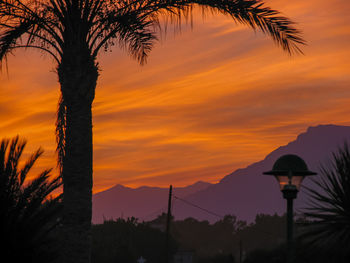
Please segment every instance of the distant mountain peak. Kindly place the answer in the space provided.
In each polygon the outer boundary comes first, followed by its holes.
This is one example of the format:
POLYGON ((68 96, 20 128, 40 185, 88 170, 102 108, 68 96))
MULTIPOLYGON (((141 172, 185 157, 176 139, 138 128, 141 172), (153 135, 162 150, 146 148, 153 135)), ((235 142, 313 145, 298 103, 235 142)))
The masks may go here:
POLYGON ((345 126, 329 124, 319 124, 321 125, 311 126, 297 136, 291 141, 285 145, 280 146, 268 154, 266 156, 263 160, 250 164, 244 168, 240 168, 225 176, 220 181, 221 184, 231 180, 238 175, 244 174, 247 169, 253 169, 264 164, 269 163, 271 169, 274 162, 281 156, 285 154, 295 154, 306 160, 309 168, 318 169, 320 163, 329 157, 323 152, 328 151, 328 154, 337 149, 337 147, 342 146, 345 140, 350 140, 350 126, 345 126), (313 160, 316 156, 320 156, 322 152, 324 156, 319 158, 318 163, 311 162, 311 167, 309 164, 309 160, 313 160))
MULTIPOLYGON (((188 203, 178 201, 173 203, 173 211, 176 219, 180 219, 188 217, 192 217, 202 220, 208 220, 212 222, 218 218, 205 212, 210 211, 220 215, 233 214, 244 220, 252 221, 258 213, 272 214, 285 212, 285 204, 276 181, 272 176, 266 176, 261 173, 271 170, 274 163, 280 156, 287 154, 295 154, 304 159, 310 170, 318 172, 321 164, 327 162, 332 152, 336 151, 346 140, 350 140, 350 127, 337 125, 326 124, 309 127, 292 141, 285 145, 277 148, 270 153, 262 160, 249 165, 245 168, 241 168, 226 176, 219 183, 213 184, 200 181, 186 187, 174 187, 174 194, 188 201, 188 203), (188 204, 195 204, 196 208, 188 204)), ((108 190, 94 195, 93 202, 93 217, 94 223, 101 222, 103 215, 114 218, 121 215, 138 217, 142 220, 148 220, 153 219, 166 210, 168 195, 168 188, 144 187, 134 189, 125 187, 120 184, 108 190)), ((301 190, 295 203, 296 209, 305 207, 306 194, 301 190)), ((305 179, 303 184, 310 187, 310 179, 305 179)))
POLYGON ((190 185, 186 186, 187 187, 205 187, 210 185, 212 184, 204 181, 199 180, 201 181, 198 181, 190 185))
POLYGON ((128 188, 123 185, 119 184, 115 185, 113 188, 117 189, 124 188, 128 188))
MULTIPOLYGON (((166 207, 168 199, 168 187, 163 187, 141 186, 136 188, 132 188, 117 184, 111 188, 93 195, 93 223, 102 223, 105 217, 108 218, 116 218, 122 215, 128 217, 133 216, 145 220, 153 219, 166 210, 163 209, 166 207)), ((203 181, 199 181, 185 187, 177 187, 174 185, 173 193, 177 196, 183 198, 187 196, 206 189, 211 186, 211 184, 203 181)))
MULTIPOLYGON (((168 189, 168 187, 147 186, 144 185, 136 187, 131 187, 125 186, 121 184, 116 184, 116 185, 104 191, 108 191, 113 189, 116 190, 121 190, 126 189, 131 190, 150 189, 168 189)), ((173 188, 179 189, 190 188, 204 188, 211 185, 211 183, 199 180, 192 184, 182 187, 178 187, 175 185, 173 185, 173 188)))
POLYGON ((332 124, 321 124, 314 126, 310 126, 307 128, 307 132, 311 132, 317 130, 324 130, 335 129, 339 129, 350 128, 349 126, 338 125, 332 124))
POLYGON ((333 133, 343 132, 347 130, 350 131, 350 127, 346 126, 335 125, 331 124, 324 124, 322 125, 312 126, 308 127, 306 131, 302 133, 297 136, 297 140, 311 137, 313 136, 328 135, 328 136, 333 133))

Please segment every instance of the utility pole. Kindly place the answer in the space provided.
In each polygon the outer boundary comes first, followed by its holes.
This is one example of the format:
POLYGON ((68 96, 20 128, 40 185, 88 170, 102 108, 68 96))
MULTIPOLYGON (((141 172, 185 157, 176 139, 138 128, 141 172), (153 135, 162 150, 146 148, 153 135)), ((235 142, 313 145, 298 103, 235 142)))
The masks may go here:
POLYGON ((167 216, 166 233, 166 244, 165 251, 165 262, 168 263, 169 261, 169 254, 170 256, 169 248, 169 244, 170 230, 171 214, 171 210, 172 192, 172 185, 170 185, 169 191, 168 208, 167 216))

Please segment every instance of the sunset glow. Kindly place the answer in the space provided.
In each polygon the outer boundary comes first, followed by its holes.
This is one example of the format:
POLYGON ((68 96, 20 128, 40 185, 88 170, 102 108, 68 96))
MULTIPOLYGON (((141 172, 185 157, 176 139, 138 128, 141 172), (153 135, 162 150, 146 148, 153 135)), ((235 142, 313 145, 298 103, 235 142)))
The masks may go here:
MULTIPOLYGON (((143 185, 164 186, 171 184, 182 186, 199 181, 216 182, 228 173, 262 159, 274 149, 289 142, 310 126, 321 124, 330 124, 350 125, 350 2, 346 0, 297 0, 293 1, 267 0, 266 5, 278 10, 296 22, 308 44, 303 49, 305 55, 289 55, 274 44, 270 38, 241 25, 235 25, 230 18, 216 15, 202 18, 199 11, 194 13, 194 28, 184 23, 180 33, 175 34, 171 31, 156 45, 145 66, 141 66, 124 52, 116 48, 111 51, 99 56, 100 76, 93 106, 94 160, 94 193, 119 184, 134 187, 143 185)), ((0 79, 0 138, 18 135, 28 140, 27 155, 41 146, 46 152, 36 167, 36 171, 56 166, 55 115, 59 94, 59 86, 55 72, 55 64, 51 59, 33 50, 20 50, 8 59, 8 73, 4 67, 0 79)))

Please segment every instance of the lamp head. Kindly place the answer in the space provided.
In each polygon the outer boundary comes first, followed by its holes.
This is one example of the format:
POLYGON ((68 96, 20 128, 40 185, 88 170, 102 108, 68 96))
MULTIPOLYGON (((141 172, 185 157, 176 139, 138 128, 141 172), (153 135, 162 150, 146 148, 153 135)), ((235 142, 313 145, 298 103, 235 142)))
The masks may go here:
POLYGON ((281 192, 287 185, 291 185, 295 186, 297 191, 300 189, 301 183, 306 176, 315 175, 316 173, 308 170, 308 168, 304 160, 298 156, 293 154, 288 154, 280 157, 275 163, 272 170, 264 173, 263 174, 275 176, 280 186, 281 192))

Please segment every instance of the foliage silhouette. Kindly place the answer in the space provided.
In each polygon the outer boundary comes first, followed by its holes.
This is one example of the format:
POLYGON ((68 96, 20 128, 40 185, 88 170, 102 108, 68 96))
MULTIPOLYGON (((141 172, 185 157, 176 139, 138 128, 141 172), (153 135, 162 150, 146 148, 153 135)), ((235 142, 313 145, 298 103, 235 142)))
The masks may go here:
POLYGON ((217 255, 222 254, 229 255, 232 251, 235 241, 235 234, 246 226, 246 222, 238 220, 234 215, 227 215, 222 219, 211 225, 208 221, 199 221, 193 218, 187 218, 183 220, 175 221, 172 224, 172 235, 179 243, 183 249, 195 251, 197 256, 201 258, 217 258, 217 255))
POLYGON ((52 235, 55 228, 59 222, 59 213, 61 209, 61 196, 53 198, 48 196, 62 184, 60 178, 49 179, 50 170, 46 170, 41 173, 32 180, 28 182, 27 177, 30 170, 38 158, 42 155, 43 151, 39 149, 30 157, 21 169, 18 168, 21 156, 25 147, 26 142, 16 137, 10 141, 6 139, 1 140, 0 146, 0 236, 2 240, 1 245, 1 257, 15 263, 24 262, 49 262, 53 260, 55 255, 55 251, 54 240, 52 235))
POLYGON ((176 220, 172 222, 172 235, 179 245, 179 248, 188 251, 194 251, 200 263, 212 260, 229 260, 231 254, 236 261, 239 257, 241 245, 243 254, 259 248, 264 249, 272 249, 278 246, 285 241, 285 216, 257 214, 255 222, 248 224, 244 221, 238 220, 236 216, 232 215, 227 215, 220 220, 212 224, 207 221, 199 221, 193 218, 187 218, 183 220, 176 220))
MULTIPOLYGON (((127 218, 129 219, 106 220, 103 224, 97 225, 93 225, 92 230, 93 237, 92 256, 92 262, 95 263, 110 263, 108 262, 132 263, 136 262, 141 256, 147 260, 147 262, 162 263, 163 261, 163 253, 164 249, 165 233, 157 229, 152 228, 148 223, 138 223, 135 218, 127 218)), ((172 238, 171 241, 172 255, 176 249, 176 243, 172 238)))
MULTIPOLYGON (((250 224, 237 220, 235 216, 227 215, 212 225, 207 221, 198 221, 192 218, 173 221, 172 226, 172 253, 179 251, 193 252, 195 263, 237 262, 240 257, 239 250, 239 241, 243 241, 242 246, 242 258, 244 263, 254 263, 261 262, 286 263, 285 225, 286 216, 258 214, 255 221, 250 224)), ((164 225, 166 221, 163 214, 153 221, 140 223, 134 218, 111 220, 107 220, 102 224, 93 226, 93 239, 92 262, 104 263, 113 262, 134 262, 141 256, 152 262, 162 262, 162 248, 164 248, 165 229, 164 225)), ((334 259, 331 253, 321 248, 316 248, 310 252, 309 245, 299 240, 295 243, 296 253, 294 262, 303 263, 320 262, 318 263, 341 262, 334 259)), ((299 231, 301 219, 297 221, 296 230, 299 231)), ((303 223, 308 222, 304 218, 303 223)))
MULTIPOLYGON (((259 254, 268 259, 273 258, 280 259, 284 257, 284 251, 281 247, 285 241, 285 216, 257 214, 255 222, 248 224, 244 221, 239 221, 235 215, 226 215, 220 220, 212 224, 207 221, 199 221, 193 218, 187 218, 183 220, 172 220, 171 231, 171 236, 175 241, 178 251, 193 252, 194 262, 201 263, 230 262, 237 262, 240 257, 240 243, 242 246, 242 258, 244 259, 247 254, 252 262, 262 262, 257 260, 259 254)), ((161 259, 156 257, 162 254, 161 249, 164 245, 166 217, 164 212, 154 220, 144 223, 139 224, 135 219, 119 219, 115 221, 111 220, 105 221, 104 224, 93 226, 93 246, 92 261, 101 263, 108 262, 115 262, 122 259, 127 262, 141 255, 147 259, 152 259, 152 262, 156 262, 161 259), (143 252, 139 249, 142 248, 143 252), (153 249, 156 248, 157 252, 153 249)), ((302 253, 298 258, 304 258, 302 253)))
POLYGON ((318 186, 319 189, 306 188, 310 198, 310 204, 305 213, 304 216, 313 222, 306 224, 300 238, 309 248, 310 253, 314 249, 327 251, 329 255, 333 257, 334 262, 349 262, 350 258, 350 152, 348 144, 346 142, 343 147, 339 149, 337 153, 333 153, 331 162, 327 165, 321 166, 321 175, 314 179, 314 183, 318 186))
POLYGON ((56 124, 58 160, 64 185, 63 230, 64 235, 63 262, 68 263, 90 262, 91 241, 92 157, 92 114, 91 109, 95 94, 98 76, 97 54, 102 50, 108 50, 116 44, 125 49, 130 55, 141 63, 144 63, 156 40, 160 25, 160 16, 170 16, 170 21, 179 24, 182 17, 190 17, 194 5, 203 7, 203 13, 214 12, 229 15, 236 22, 245 24, 254 29, 259 29, 272 37, 275 42, 288 52, 301 52, 299 48, 304 42, 299 31, 293 27, 293 22, 279 14, 279 12, 264 6, 261 0, 27 0, 0 0, 0 61, 6 61, 7 55, 19 48, 34 48, 50 55, 57 64, 57 72, 61 90, 56 124))

